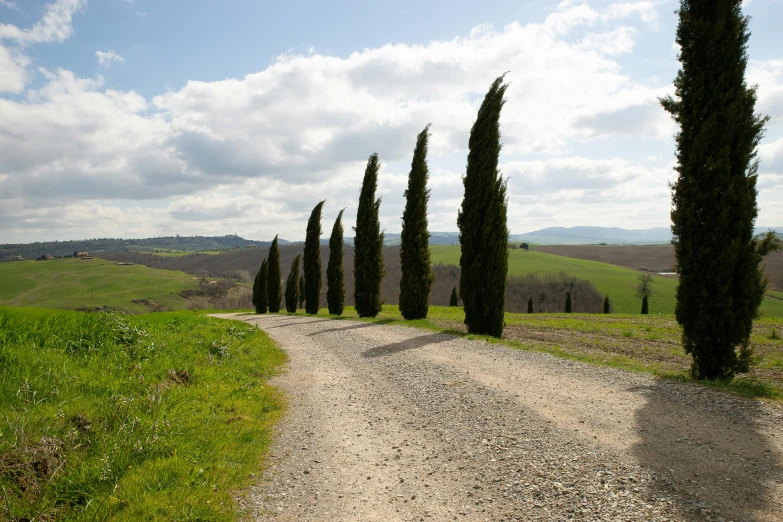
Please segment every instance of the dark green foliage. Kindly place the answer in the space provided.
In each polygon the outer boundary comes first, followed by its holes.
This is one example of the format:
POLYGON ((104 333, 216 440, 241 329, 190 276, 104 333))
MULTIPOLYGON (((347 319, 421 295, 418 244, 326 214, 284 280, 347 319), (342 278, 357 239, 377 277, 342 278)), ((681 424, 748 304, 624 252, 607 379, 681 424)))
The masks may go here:
POLYGON ((742 15, 742 0, 682 0, 676 40, 681 50, 679 58, 682 66, 674 82, 675 96, 662 99, 661 103, 679 125, 681 131, 676 135, 678 179, 673 185, 671 218, 679 283, 677 289, 676 317, 683 329, 683 347, 693 358, 691 376, 701 379, 731 378, 747 362, 742 360, 767 283, 759 264, 763 255, 779 247, 779 241, 771 234, 754 239, 753 232, 757 212, 757 148, 767 119, 755 113, 756 89, 745 84, 745 70, 747 65, 748 19, 742 15))
POLYGON ((528 301, 527 312, 528 313, 534 313, 534 308, 533 297, 531 296, 528 301))
POLYGON ((253 302, 256 314, 263 314, 267 313, 268 307, 268 294, 267 290, 268 286, 267 274, 268 270, 268 265, 266 257, 262 263, 258 273, 257 273, 254 284, 254 298, 253 302))
POLYGON ((320 249, 321 223, 322 209, 325 201, 321 201, 314 208, 308 221, 304 252, 305 303, 305 311, 309 314, 317 314, 320 304, 321 278, 321 258, 320 249))
POLYGON ((427 188, 428 175, 427 156, 430 124, 418 136, 409 175, 408 186, 405 192, 406 204, 402 218, 401 246, 400 250, 401 272, 399 303, 400 312, 405 319, 422 319, 427 317, 429 296, 434 280, 430 267, 429 235, 427 217, 427 208, 430 192, 427 188))
POLYGON ((611 306, 610 302, 609 297, 610 296, 606 295, 604 300, 603 309, 603 313, 606 314, 610 314, 611 312, 611 306))
POLYGON ((455 307, 459 306, 459 299, 456 286, 454 286, 450 297, 450 306, 455 307))
POLYGON ((520 244, 520 248, 526 250, 526 251, 529 250, 529 244, 525 242, 524 242, 520 244))
POLYGON ((381 199, 375 199, 377 184, 378 172, 380 167, 377 154, 372 154, 368 161, 361 190, 357 215, 354 247, 355 307, 359 317, 375 317, 382 309, 380 297, 381 285, 384 274, 383 261, 383 243, 384 235, 380 232, 379 213, 381 199))
POLYGON ((280 261, 280 257, 278 243, 278 236, 275 237, 270 247, 267 264, 267 287, 268 307, 269 313, 279 313, 280 307, 282 297, 280 261))
POLYGON ((330 254, 327 269, 327 306, 330 314, 335 315, 342 315, 344 307, 345 294, 343 260, 343 227, 341 222, 344 210, 343 208, 339 213, 332 230, 329 243, 330 254))
POLYGON ((647 315, 649 312, 648 300, 648 296, 644 295, 642 299, 641 315, 642 314, 647 315))
POLYGON ((299 300, 299 291, 300 265, 301 255, 297 255, 297 256, 292 263, 290 272, 286 280, 285 301, 286 311, 290 313, 295 313, 297 309, 297 305, 299 300))
POLYGON ((460 292, 465 312, 465 323, 469 333, 486 334, 498 337, 503 336, 505 293, 508 263, 508 242, 506 184, 498 170, 498 157, 501 149, 499 119, 507 87, 502 76, 494 81, 483 101, 470 134, 466 173, 463 179, 464 187, 464 198, 458 215, 461 249, 460 264, 461 268, 460 292))
POLYGON ((572 313, 572 306, 571 291, 566 292, 565 313, 572 313))
POLYGON ((305 295, 305 285, 304 274, 302 274, 299 279, 299 308, 303 308, 304 307, 305 295))

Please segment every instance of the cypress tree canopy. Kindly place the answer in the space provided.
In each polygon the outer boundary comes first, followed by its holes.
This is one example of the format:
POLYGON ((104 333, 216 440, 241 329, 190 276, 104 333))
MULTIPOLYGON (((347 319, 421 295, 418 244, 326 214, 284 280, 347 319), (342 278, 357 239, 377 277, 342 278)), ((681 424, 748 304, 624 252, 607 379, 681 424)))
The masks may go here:
POLYGON ((368 161, 361 190, 357 215, 354 245, 354 269, 355 285, 354 294, 356 311, 360 317, 375 317, 381 310, 380 290, 384 273, 383 262, 383 235, 380 231, 379 216, 380 198, 376 200, 377 181, 380 165, 377 154, 372 154, 368 161))
POLYGON ((434 278, 430 268, 429 236, 427 218, 427 203, 431 194, 427 188, 428 174, 427 157, 429 130, 429 123, 417 138, 407 188, 405 192, 406 204, 402 218, 401 246, 400 250, 401 272, 399 303, 400 312, 405 319, 419 319, 426 318, 428 311, 428 301, 434 278))
POLYGON ((480 107, 477 118, 471 130, 466 173, 463 179, 464 187, 464 198, 458 215, 461 249, 460 293, 465 311, 465 323, 470 333, 485 334, 501 337, 504 326, 504 311, 508 256, 507 246, 508 242, 506 184, 498 170, 498 161, 501 148, 499 119, 507 86, 502 75, 493 82, 480 107))
POLYGON ((566 292, 565 313, 572 313, 572 306, 571 291, 566 292))
POLYGON ((648 300, 648 296, 644 294, 642 301, 641 314, 647 315, 649 312, 648 300))
POLYGON ((344 281, 343 256, 343 227, 341 222, 344 210, 343 208, 339 213, 335 221, 330 238, 329 245, 330 252, 327 270, 327 304, 330 315, 342 315, 344 307, 345 294, 344 281))
POLYGON ((454 286, 450 297, 450 306, 457 307, 459 303, 457 302, 459 301, 456 286, 454 286))
POLYGON ((270 313, 279 313, 280 307, 282 297, 280 261, 278 242, 278 236, 275 237, 270 247, 267 265, 267 290, 268 308, 270 313))
POLYGON ((303 308, 303 306, 305 298, 305 289, 304 274, 302 274, 299 279, 299 308, 303 308))
POLYGON ((251 301, 255 310, 257 310, 258 306, 259 288, 258 290, 259 284, 259 280, 261 271, 260 268, 254 279, 252 290, 252 297, 251 301))
POLYGON ((676 96, 663 98, 661 103, 679 125, 680 130, 676 137, 678 179, 673 185, 671 213, 677 271, 679 276, 675 314, 683 329, 683 347, 693 358, 691 373, 696 378, 707 379, 731 378, 749 354, 742 348, 748 346, 753 320, 757 315, 767 282, 759 265, 763 255, 780 246, 772 234, 754 239, 753 233, 757 212, 757 147, 767 119, 755 113, 756 90, 745 83, 747 59, 748 20, 741 12, 741 0, 682 0, 676 40, 679 45, 681 67, 674 82, 676 96))
POLYGON ((321 277, 321 260, 320 245, 322 209, 325 201, 321 201, 314 208, 308 221, 306 238, 304 250, 305 305, 305 311, 309 314, 317 314, 320 303, 321 277))
POLYGON ((292 313, 296 313, 299 296, 299 291, 298 293, 300 274, 300 266, 301 254, 296 256, 296 257, 292 263, 290 272, 286 280, 285 299, 285 304, 287 312, 292 313))
POLYGON ((261 314, 267 313, 268 307, 268 263, 266 257, 262 263, 259 271, 257 275, 258 287, 256 303, 255 302, 256 309, 256 313, 261 314))
POLYGON ((606 295, 604 300, 603 309, 603 313, 608 315, 611 311, 611 306, 610 302, 609 297, 610 296, 606 295))
POLYGON ((528 301, 527 312, 528 313, 534 313, 534 310, 533 297, 531 296, 528 301))

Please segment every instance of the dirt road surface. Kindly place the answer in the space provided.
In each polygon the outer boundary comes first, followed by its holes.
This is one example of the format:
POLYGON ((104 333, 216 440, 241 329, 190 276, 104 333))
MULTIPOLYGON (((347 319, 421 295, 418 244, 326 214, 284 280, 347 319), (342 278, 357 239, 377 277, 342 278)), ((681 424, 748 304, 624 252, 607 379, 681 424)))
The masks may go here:
POLYGON ((251 520, 307 521, 520 520, 633 520, 646 521, 701 520, 764 521, 783 520, 783 408, 697 386, 569 361, 538 353, 411 328, 311 317, 267 315, 235 317, 264 329, 290 356, 289 369, 272 381, 287 393, 289 407, 280 424, 266 472, 254 487, 237 497, 251 520))

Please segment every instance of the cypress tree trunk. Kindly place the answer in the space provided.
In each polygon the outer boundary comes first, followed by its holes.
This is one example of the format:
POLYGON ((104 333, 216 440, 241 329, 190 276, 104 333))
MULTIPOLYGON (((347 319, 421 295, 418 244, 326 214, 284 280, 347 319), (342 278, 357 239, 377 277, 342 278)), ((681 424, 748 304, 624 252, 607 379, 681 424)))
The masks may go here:
POLYGON ((305 311, 309 314, 317 314, 320 304, 321 276, 321 256, 320 249, 321 223, 322 209, 325 201, 321 201, 313 209, 307 225, 307 232, 304 251, 305 305, 305 311))
POLYGON ((380 198, 376 200, 377 180, 380 165, 377 154, 372 154, 368 161, 361 190, 357 215, 354 245, 354 267, 355 287, 354 294, 356 311, 360 317, 375 317, 382 309, 380 298, 380 288, 384 273, 383 264, 383 235, 380 231, 379 216, 380 198))
POLYGON ((270 313, 279 313, 282 296, 281 280, 280 259, 278 243, 278 236, 275 237, 270 247, 267 265, 267 290, 268 308, 270 313))
POLYGON ((682 66, 674 82, 677 97, 662 98, 661 103, 681 127, 676 139, 679 177, 673 186, 671 218, 679 283, 677 289, 676 318, 683 328, 683 347, 693 358, 691 376, 701 379, 731 378, 743 364, 735 350, 748 346, 753 320, 757 314, 767 283, 759 264, 763 255, 780 246, 773 235, 754 239, 753 232, 757 212, 757 168, 756 151, 766 119, 755 113, 756 91, 744 82, 747 62, 748 19, 741 14, 741 0, 681 0, 676 40, 682 50, 679 57, 682 66))
POLYGON ((477 118, 471 130, 466 173, 463 180, 465 190, 462 205, 458 215, 461 249, 460 264, 461 268, 460 292, 465 312, 465 323, 469 333, 486 334, 498 337, 502 336, 504 325, 504 306, 508 259, 507 243, 508 245, 506 183, 499 174, 497 167, 501 147, 500 140, 499 118, 504 102, 503 96, 507 88, 502 75, 493 82, 479 110, 477 118))
POLYGON ((534 313, 533 297, 531 296, 529 299, 527 309, 527 313, 531 313, 530 314, 534 313))
POLYGON ((459 300, 456 286, 454 286, 450 297, 450 306, 455 307, 456 307, 460 304, 458 302, 459 300))
POLYGON ((292 263, 291 270, 286 280, 285 299, 285 304, 287 312, 292 313, 296 313, 299 296, 299 292, 300 266, 301 254, 296 257, 292 263))
POLYGON ((642 300, 641 314, 648 314, 649 310, 648 303, 648 297, 649 296, 645 295, 642 300))
POLYGON ((565 313, 572 313, 572 306, 571 293, 569 290, 566 294, 565 313))
POLYGON ((344 210, 343 208, 339 213, 332 230, 329 243, 330 252, 327 270, 327 305, 330 314, 339 316, 343 314, 345 295, 343 261, 343 227, 341 222, 344 210))
POLYGON ((302 274, 299 279, 299 286, 298 284, 299 291, 299 308, 303 308, 304 307, 305 295, 305 285, 304 274, 302 274))
POLYGON ((399 310, 406 320, 427 318, 429 295, 435 278, 430 269, 430 257, 427 209, 430 192, 427 188, 428 168, 426 161, 430 124, 418 135, 407 186, 405 193, 406 203, 402 218, 401 247, 400 251, 401 267, 401 275, 399 301, 399 310))
POLYGON ((265 257, 257 276, 259 284, 258 287, 258 292, 256 308, 256 313, 261 314, 266 314, 268 309, 268 262, 265 257))
POLYGON ((610 296, 606 295, 604 300, 603 309, 603 313, 605 314, 609 314, 611 310, 610 309, 611 307, 609 297, 610 296))

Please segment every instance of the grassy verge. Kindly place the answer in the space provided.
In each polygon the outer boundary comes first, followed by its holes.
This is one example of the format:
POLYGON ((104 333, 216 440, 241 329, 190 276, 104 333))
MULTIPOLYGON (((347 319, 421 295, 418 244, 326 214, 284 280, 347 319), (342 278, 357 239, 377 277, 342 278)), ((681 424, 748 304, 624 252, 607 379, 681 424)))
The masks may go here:
POLYGON ((137 316, 30 309, 0 308, 0 518, 4 520, 231 520, 237 518, 232 493, 252 480, 250 474, 259 471, 272 427, 284 404, 281 396, 264 382, 286 358, 264 333, 242 322, 215 320, 186 311, 137 316))
MULTIPOLYGON (((673 315, 534 314, 506 313, 506 328, 502 339, 467 334, 463 323, 464 314, 461 308, 431 306, 428 318, 423 320, 404 321, 397 306, 385 304, 379 317, 359 319, 353 307, 347 307, 342 318, 423 328, 506 345, 516 348, 546 352, 560 357, 637 372, 649 373, 657 376, 687 381, 691 357, 684 352, 680 342, 681 330, 673 315)), ((783 402, 783 318, 763 318, 755 322, 751 341, 756 357, 750 373, 740 375, 730 382, 712 382, 703 384, 751 397, 763 397, 783 402)), ((327 309, 320 309, 318 316, 329 317, 327 309)))

